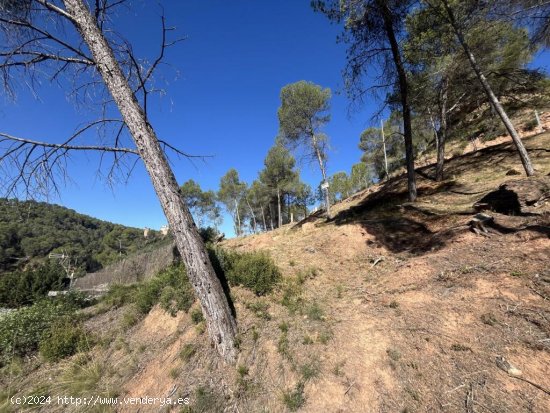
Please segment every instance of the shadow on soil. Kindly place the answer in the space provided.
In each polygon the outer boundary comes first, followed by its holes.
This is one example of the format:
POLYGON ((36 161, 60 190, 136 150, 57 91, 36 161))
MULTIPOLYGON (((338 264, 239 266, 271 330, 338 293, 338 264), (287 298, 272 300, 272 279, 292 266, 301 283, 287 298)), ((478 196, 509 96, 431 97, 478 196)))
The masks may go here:
MULTIPOLYGON (((445 245, 447 239, 454 236, 455 231, 448 231, 444 234, 430 231, 426 223, 443 218, 428 211, 414 210, 408 208, 406 191, 395 191, 402 183, 403 178, 397 177, 387 182, 381 190, 369 195, 358 204, 337 214, 331 221, 338 225, 354 223, 360 224, 369 234, 373 235, 378 243, 395 253, 406 251, 415 254, 420 254, 441 248, 445 245)), ((419 197, 447 190, 450 185, 446 182, 434 188, 419 188, 419 197)))
MULTIPOLYGON (((453 227, 445 222, 452 214, 437 214, 407 202, 406 178, 404 174, 387 181, 379 190, 368 195, 358 204, 338 213, 331 221, 337 225, 356 223, 361 225, 367 232, 375 237, 375 241, 395 253, 404 252, 420 255, 430 251, 441 249, 461 232, 470 230, 464 225, 453 227), (447 229, 436 232, 431 231, 427 225, 434 224, 447 229)), ((439 183, 430 180, 435 171, 435 164, 417 169, 418 175, 429 180, 418 179, 418 199, 439 193, 450 192, 459 195, 479 195, 484 202, 490 201, 499 204, 495 212, 511 215, 530 215, 521 213, 521 208, 516 193, 494 192, 488 195, 489 190, 475 191, 480 188, 465 188, 454 181, 447 181, 439 183)), ((479 151, 456 157, 447 162, 446 171, 448 176, 460 174, 468 170, 474 170, 479 167, 480 162, 493 165, 504 165, 504 161, 517 156, 517 152, 508 143, 486 148, 479 151)), ((535 231, 547 236, 550 232, 550 227, 543 225, 530 225, 519 228, 500 226, 496 230, 503 234, 528 230, 535 231)), ((475 215, 474 209, 453 215, 475 215)), ((317 217, 311 217, 312 221, 317 217)))

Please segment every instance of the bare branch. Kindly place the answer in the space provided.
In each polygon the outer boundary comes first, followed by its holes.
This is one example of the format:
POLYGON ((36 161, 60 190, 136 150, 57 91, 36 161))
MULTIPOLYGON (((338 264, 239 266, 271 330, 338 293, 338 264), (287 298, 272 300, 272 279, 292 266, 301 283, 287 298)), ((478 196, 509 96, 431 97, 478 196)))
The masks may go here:
MULTIPOLYGON (((0 136, 4 139, 0 139, 0 143, 8 140, 21 143, 24 145, 30 145, 36 147, 53 148, 57 149, 72 150, 97 151, 106 152, 129 153, 139 155, 139 153, 136 149, 117 147, 90 145, 75 145, 51 143, 16 137, 5 133, 0 132, 0 136)), ((0 156, 0 163, 11 153, 8 152, 0 156)))

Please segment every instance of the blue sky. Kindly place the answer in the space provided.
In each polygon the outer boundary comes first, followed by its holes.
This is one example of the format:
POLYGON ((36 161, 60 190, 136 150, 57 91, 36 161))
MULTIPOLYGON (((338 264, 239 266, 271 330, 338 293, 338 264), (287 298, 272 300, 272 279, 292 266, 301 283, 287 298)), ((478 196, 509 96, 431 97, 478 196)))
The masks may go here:
MULTIPOLYGON (((231 2, 216 0, 163 1, 168 24, 177 27, 176 37, 186 36, 186 40, 170 50, 165 60, 172 66, 163 68, 157 81, 166 89, 166 95, 150 103, 150 118, 159 136, 188 153, 213 156, 203 162, 172 158, 174 170, 180 184, 189 178, 198 181, 204 189, 217 189, 221 176, 234 166, 242 179, 250 183, 263 166, 263 160, 277 133, 278 125, 276 112, 279 105, 279 91, 286 84, 300 80, 308 80, 332 89, 333 95, 331 106, 332 119, 326 130, 331 140, 328 168, 330 174, 342 170, 348 171, 361 155, 357 145, 360 133, 367 126, 379 103, 372 100, 350 118, 346 97, 337 93, 342 87, 341 71, 345 63, 345 45, 335 44, 339 28, 329 23, 325 17, 312 11, 307 0, 285 0, 273 1, 239 0, 231 2)), ((116 186, 112 192, 97 176, 98 157, 91 154, 75 156, 69 168, 74 180, 62 190, 61 198, 51 201, 99 218, 132 226, 158 228, 166 222, 148 177, 140 164, 127 184, 116 186)), ((18 136, 54 141, 70 135, 84 115, 67 100, 63 88, 45 83, 39 90, 40 100, 22 89, 15 103, 5 99, 0 107, 0 123, 2 131, 18 136)), ((131 41, 138 55, 153 57, 160 41, 160 8, 155 1, 135 1, 132 10, 121 9, 115 21, 118 30, 131 41)), ((313 186, 318 185, 320 174, 316 165, 301 165, 302 178, 313 186)), ((535 65, 547 67, 550 62, 546 53, 535 60, 535 65)), ((221 230, 232 235, 230 218, 226 218, 221 230)))

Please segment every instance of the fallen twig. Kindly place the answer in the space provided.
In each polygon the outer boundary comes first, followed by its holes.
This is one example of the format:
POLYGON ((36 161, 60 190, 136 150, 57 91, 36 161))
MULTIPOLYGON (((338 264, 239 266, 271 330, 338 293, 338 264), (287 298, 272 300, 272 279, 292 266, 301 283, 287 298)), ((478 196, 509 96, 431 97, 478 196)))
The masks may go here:
POLYGON ((344 395, 348 395, 347 394, 355 384, 355 381, 353 381, 348 387, 344 393, 344 395))
POLYGON ((549 298, 540 292, 535 289, 536 288, 530 287, 531 290, 535 293, 541 297, 545 300, 549 300, 549 298))
POLYGON ((378 263, 384 260, 384 257, 380 257, 376 259, 371 266, 371 269, 375 267, 378 263))

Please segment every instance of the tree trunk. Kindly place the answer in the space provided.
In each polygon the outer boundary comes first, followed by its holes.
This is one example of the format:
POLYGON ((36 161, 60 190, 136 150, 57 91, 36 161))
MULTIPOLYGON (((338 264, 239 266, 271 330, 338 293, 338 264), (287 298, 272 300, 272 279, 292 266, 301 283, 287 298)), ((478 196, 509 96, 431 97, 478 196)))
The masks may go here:
POLYGON ((278 206, 278 227, 279 229, 282 225, 282 220, 281 203, 280 190, 281 189, 277 188, 277 200, 278 206))
POLYGON ((274 230, 273 217, 273 213, 272 202, 269 203, 270 220, 270 226, 272 231, 274 230))
POLYGON ((97 69, 119 109, 132 136, 150 177, 174 237, 175 241, 186 267, 188 276, 193 285, 206 319, 210 336, 219 352, 227 362, 235 363, 237 352, 235 341, 237 327, 221 284, 212 267, 205 247, 191 216, 182 198, 174 175, 161 148, 155 133, 123 74, 111 48, 83 0, 63 0, 68 12, 73 17, 76 28, 89 48, 97 64, 97 69))
POLYGON ((253 229, 254 233, 257 233, 257 223, 255 215, 253 210, 249 202, 247 197, 245 197, 246 202, 251 214, 253 222, 253 229))
POLYGON ((238 203, 239 202, 235 199, 236 217, 237 219, 236 224, 236 235, 239 236, 241 235, 242 228, 241 224, 239 208, 238 203))
POLYGON ((494 93, 489 83, 478 64, 465 39, 457 23, 453 12, 449 6, 447 0, 443 0, 443 4, 451 25, 477 77, 484 89, 493 108, 501 119, 512 139, 519 153, 520 158, 527 176, 534 176, 534 170, 528 154, 518 134, 500 102, 494 93))
POLYGON ((442 81, 442 88, 440 92, 439 106, 440 112, 440 126, 436 135, 437 143, 437 160, 435 177, 438 182, 443 180, 443 174, 445 158, 445 146, 447 134, 447 111, 448 89, 448 80, 446 76, 442 81))
MULTIPOLYGON (((323 161, 321 152, 318 146, 316 138, 314 134, 312 134, 312 139, 313 145, 317 159, 319 164, 323 179, 323 183, 328 183, 325 165, 323 161)), ((329 191, 328 187, 322 189, 324 193, 325 198, 326 212, 327 218, 331 219, 329 191)))
POLYGON ((267 226, 265 216, 263 205, 260 205, 262 216, 264 231, 267 231, 267 226))
POLYGON ((399 82, 399 88, 403 119, 407 174, 409 199, 412 203, 417 198, 416 179, 414 165, 414 157, 412 137, 411 115, 411 111, 408 99, 408 82, 405 68, 402 59, 398 43, 395 34, 393 24, 392 13, 384 0, 376 0, 383 18, 385 30, 390 44, 393 58, 399 82))
POLYGON ((384 128, 384 122, 385 121, 381 120, 381 132, 383 145, 384 157, 385 167, 386 179, 389 179, 388 165, 386 147, 385 137, 384 128))

